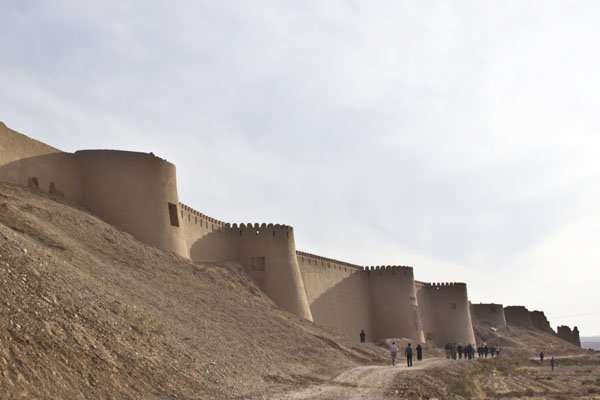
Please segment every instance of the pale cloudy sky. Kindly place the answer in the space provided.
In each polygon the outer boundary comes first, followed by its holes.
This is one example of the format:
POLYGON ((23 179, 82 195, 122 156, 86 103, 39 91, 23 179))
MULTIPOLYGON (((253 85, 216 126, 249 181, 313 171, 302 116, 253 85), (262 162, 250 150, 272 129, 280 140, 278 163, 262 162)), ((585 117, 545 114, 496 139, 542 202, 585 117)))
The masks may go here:
POLYGON ((600 134, 600 51, 600 1, 474 1, 470 2, 336 1, 65 1, 4 0, 0 2, 0 119, 10 127, 65 150, 108 148, 153 151, 178 165, 180 200, 209 215, 232 222, 278 222, 294 225, 299 249, 362 264, 413 264, 418 279, 432 281, 468 281, 471 301, 510 303, 545 310, 552 324, 578 324, 583 334, 600 334, 600 209, 600 134))

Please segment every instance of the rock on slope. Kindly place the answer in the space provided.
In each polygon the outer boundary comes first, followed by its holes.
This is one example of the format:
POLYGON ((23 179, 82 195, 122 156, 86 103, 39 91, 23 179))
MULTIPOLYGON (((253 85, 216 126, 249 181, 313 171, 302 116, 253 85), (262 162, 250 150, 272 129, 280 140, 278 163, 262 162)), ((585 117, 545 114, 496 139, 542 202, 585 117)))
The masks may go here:
POLYGON ((0 384, 4 398, 88 399, 92 398, 145 399, 224 399, 258 395, 277 382, 292 383, 323 374, 327 375, 360 362, 378 361, 381 353, 370 347, 355 347, 307 322, 279 310, 242 274, 220 266, 194 263, 145 245, 78 208, 16 186, 0 184, 0 384))

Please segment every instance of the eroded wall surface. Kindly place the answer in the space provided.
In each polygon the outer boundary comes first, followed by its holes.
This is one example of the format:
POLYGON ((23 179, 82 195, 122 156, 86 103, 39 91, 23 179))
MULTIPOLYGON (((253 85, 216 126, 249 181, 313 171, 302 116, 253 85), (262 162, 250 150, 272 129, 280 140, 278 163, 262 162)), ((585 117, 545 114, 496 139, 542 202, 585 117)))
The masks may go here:
POLYGON ((528 328, 534 328, 534 327, 529 310, 523 306, 506 306, 505 309, 505 315, 507 323, 509 326, 513 325, 528 328))
POLYGON ((541 330, 545 332, 554 334, 555 333, 551 327, 551 326, 543 311, 531 311, 530 316, 533 325, 536 329, 541 330))
POLYGON ((498 329, 502 329, 507 327, 507 324, 504 312, 504 308, 502 304, 488 303, 480 303, 476 304, 471 304, 471 316, 474 323, 481 325, 494 327, 498 329))
POLYGON ((359 266, 303 252, 296 252, 314 322, 324 326, 330 327, 347 336, 358 339, 360 331, 364 330, 369 341, 375 338, 372 320, 373 312, 369 288, 369 274, 359 266))
POLYGON ((573 344, 581 348, 581 343, 578 328, 575 326, 572 331, 567 325, 557 326, 557 334, 560 338, 573 344))

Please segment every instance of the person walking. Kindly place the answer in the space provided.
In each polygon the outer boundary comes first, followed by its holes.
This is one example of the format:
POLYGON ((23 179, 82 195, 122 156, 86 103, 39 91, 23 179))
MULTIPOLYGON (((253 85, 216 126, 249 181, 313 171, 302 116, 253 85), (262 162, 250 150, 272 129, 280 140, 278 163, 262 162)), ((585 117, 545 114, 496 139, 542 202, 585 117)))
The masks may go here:
POLYGON ((542 350, 539 354, 540 362, 543 363, 544 359, 544 353, 542 350))
POLYGON ((458 345, 457 348, 458 354, 458 358, 461 359, 462 359, 463 353, 463 347, 462 345, 458 345))
POLYGON ((421 344, 418 344, 416 348, 417 354, 417 359, 418 361, 422 361, 423 355, 422 351, 423 351, 421 344))
POLYGON ((395 342, 392 342, 389 349, 391 358, 392 366, 396 366, 395 365, 398 349, 398 347, 395 342))
POLYGON ((488 357, 489 349, 487 345, 488 344, 486 344, 483 349, 485 359, 486 358, 488 357))
POLYGON ((360 338, 360 342, 362 343, 365 343, 366 339, 366 335, 364 331, 365 330, 361 330, 360 335, 359 333, 360 338))
POLYGON ((411 343, 408 343, 407 347, 405 348, 405 352, 407 363, 407 367, 412 367, 413 365, 413 350, 411 346, 411 343))

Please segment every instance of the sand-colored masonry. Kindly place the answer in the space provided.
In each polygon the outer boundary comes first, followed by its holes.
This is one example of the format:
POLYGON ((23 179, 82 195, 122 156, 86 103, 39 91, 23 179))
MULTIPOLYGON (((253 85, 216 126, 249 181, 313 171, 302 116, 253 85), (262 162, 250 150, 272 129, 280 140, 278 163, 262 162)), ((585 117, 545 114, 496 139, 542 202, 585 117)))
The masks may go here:
MULTIPOLYGON (((0 123, 0 181, 26 186, 79 203, 107 222, 129 233, 142 242, 196 261, 211 262, 234 262, 243 266, 261 289, 281 308, 301 317, 332 328, 357 339, 361 329, 365 330, 370 340, 392 337, 404 337, 422 341, 426 338, 438 344, 451 343, 475 343, 466 286, 462 283, 450 284, 427 284, 414 281, 413 268, 395 266, 363 267, 296 250, 293 227, 279 224, 230 224, 205 215, 179 202, 175 166, 153 154, 108 150, 90 150, 66 153, 14 131, 0 123)), ((505 310, 508 323, 533 324, 528 312, 505 310)), ((487 317, 500 326, 503 322, 503 315, 486 312, 487 317)), ((540 327, 544 321, 537 314, 534 319, 540 327)), ((479 319, 485 312, 476 311, 479 319)))

